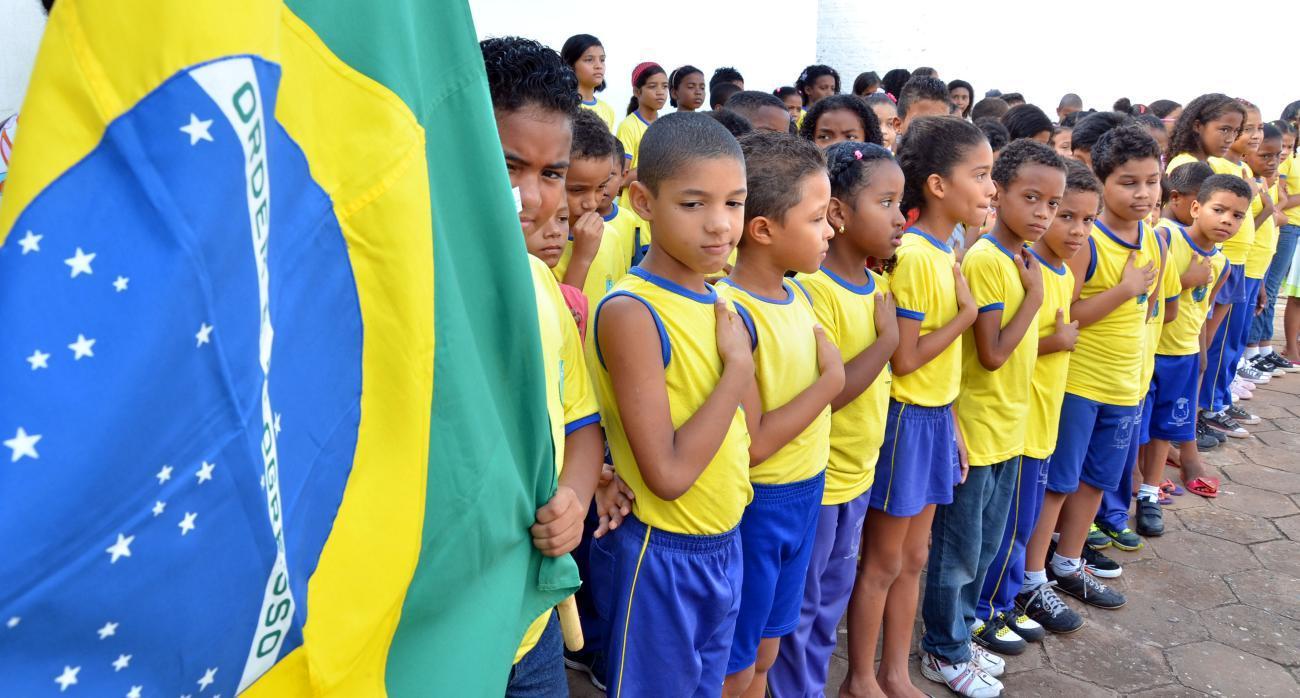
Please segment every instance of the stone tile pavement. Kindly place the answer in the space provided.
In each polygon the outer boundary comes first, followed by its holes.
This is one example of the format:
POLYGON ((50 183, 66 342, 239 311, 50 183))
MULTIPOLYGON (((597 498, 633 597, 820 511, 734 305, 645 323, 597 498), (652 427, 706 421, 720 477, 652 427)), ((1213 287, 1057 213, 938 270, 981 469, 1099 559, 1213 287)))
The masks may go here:
MULTIPOLYGON (((1008 674, 1003 678, 1008 696, 1128 696, 1157 698, 1180 696, 1300 696, 1300 374, 1292 374, 1260 387, 1251 401, 1239 403, 1263 419, 1247 439, 1232 439, 1222 447, 1203 455, 1212 472, 1222 480, 1220 496, 1212 501, 1187 493, 1165 509, 1166 534, 1133 553, 1107 549, 1125 568, 1115 585, 1128 596, 1128 605, 1115 611, 1093 610, 1071 599, 1066 600, 1087 618, 1086 626, 1072 636, 1051 636, 1019 657, 1008 658, 1008 674)), ((833 697, 846 669, 844 631, 841 626, 841 642, 832 660, 829 693, 833 697)), ((572 695, 584 698, 601 696, 582 675, 569 671, 572 695)), ((916 686, 935 695, 950 695, 945 688, 922 678, 913 658, 913 675, 916 686)), ((1165 474, 1177 482, 1177 470, 1165 474)))

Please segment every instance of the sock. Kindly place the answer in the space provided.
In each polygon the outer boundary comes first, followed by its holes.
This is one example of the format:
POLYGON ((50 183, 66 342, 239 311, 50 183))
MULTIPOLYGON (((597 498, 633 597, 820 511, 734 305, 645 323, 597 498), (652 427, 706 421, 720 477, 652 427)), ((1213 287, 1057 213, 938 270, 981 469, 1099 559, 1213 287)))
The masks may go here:
POLYGON ((1140 500, 1156 502, 1159 498, 1159 489, 1157 486, 1145 484, 1141 484, 1139 490, 1137 497, 1140 500))
POLYGON ((1077 571, 1082 567, 1081 558, 1067 558, 1062 556, 1058 553, 1054 553, 1050 564, 1054 572, 1059 576, 1067 576, 1077 571))
POLYGON ((1256 347, 1251 347, 1249 346, 1245 348, 1245 358, 1248 360, 1253 358, 1259 354, 1259 349, 1256 347))
POLYGON ((1274 348, 1270 345, 1258 347, 1258 353, 1263 356, 1267 356, 1274 353, 1274 348))
POLYGON ((1048 581, 1045 569, 1041 570, 1033 571, 1026 569, 1024 573, 1024 577, 1022 587, 1022 591, 1027 591, 1031 592, 1039 587, 1046 585, 1048 581))

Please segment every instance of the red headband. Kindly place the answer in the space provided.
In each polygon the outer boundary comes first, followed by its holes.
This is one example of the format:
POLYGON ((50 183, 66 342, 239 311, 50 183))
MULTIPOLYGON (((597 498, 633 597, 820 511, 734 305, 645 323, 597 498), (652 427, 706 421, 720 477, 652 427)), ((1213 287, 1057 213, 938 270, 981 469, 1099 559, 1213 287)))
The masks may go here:
POLYGON ((632 73, 632 85, 633 89, 638 88, 637 83, 642 74, 646 71, 652 68, 657 68, 662 70, 656 62, 642 62, 635 67, 632 73))

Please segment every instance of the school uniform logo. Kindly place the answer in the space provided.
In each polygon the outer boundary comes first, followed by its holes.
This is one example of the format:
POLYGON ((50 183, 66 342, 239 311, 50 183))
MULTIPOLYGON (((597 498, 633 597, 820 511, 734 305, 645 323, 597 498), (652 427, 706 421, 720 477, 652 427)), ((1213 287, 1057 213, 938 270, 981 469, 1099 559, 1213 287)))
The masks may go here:
POLYGON ((1208 286, 1198 286, 1192 290, 1192 299, 1196 302, 1201 302, 1205 300, 1208 290, 1208 286))
POLYGON ((1186 398, 1178 398, 1176 401, 1170 417, 1170 424, 1174 426, 1184 426, 1190 423, 1190 401, 1186 398))

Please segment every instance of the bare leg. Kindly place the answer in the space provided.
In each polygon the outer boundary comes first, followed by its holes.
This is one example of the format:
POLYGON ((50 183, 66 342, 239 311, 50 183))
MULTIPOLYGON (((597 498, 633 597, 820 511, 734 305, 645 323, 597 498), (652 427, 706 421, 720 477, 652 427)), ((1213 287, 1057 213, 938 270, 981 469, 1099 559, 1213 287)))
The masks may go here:
POLYGON ((1287 359, 1296 362, 1300 362, 1300 348, 1297 344, 1297 336, 1300 332, 1300 298, 1291 297, 1287 299, 1284 315, 1285 349, 1284 354, 1287 359))
POLYGON ((767 692, 767 675, 778 655, 780 644, 780 638, 763 638, 760 642, 752 680, 743 694, 744 698, 764 698, 767 692))
MULTIPOLYGON (((1163 481, 1165 463, 1170 447, 1170 442, 1153 438, 1145 448, 1145 457, 1142 461, 1142 483, 1158 487, 1163 481)), ((1195 441, 1192 446, 1195 447, 1195 441)))
POLYGON ((876 680, 875 669, 875 658, 888 592, 901 572, 903 551, 912 519, 895 517, 870 508, 863 530, 862 557, 850 600, 848 611, 848 673, 839 691, 841 698, 876 697, 885 695, 876 680))
POLYGON ((1181 444, 1179 453, 1182 475, 1182 482, 1185 484, 1206 475, 1207 471, 1199 456, 1195 442, 1185 442, 1181 444))
POLYGON ((924 698, 928 695, 912 684, 908 669, 908 660, 912 645, 913 629, 920 595, 919 576, 928 559, 928 546, 935 505, 928 505, 922 512, 912 519, 902 551, 902 566, 898 577, 890 588, 885 607, 883 627, 884 635, 880 666, 877 676, 878 684, 892 698, 924 698))
POLYGON ((1079 558, 1089 530, 1098 510, 1102 497, 1102 491, 1084 482, 1080 482, 1078 490, 1067 497, 1060 513, 1060 535, 1056 554, 1069 558, 1079 558))
POLYGON ((755 667, 752 665, 744 669, 728 675, 724 680, 723 691, 723 695, 729 698, 741 698, 753 680, 755 673, 755 667))
POLYGON ((1045 560, 1062 507, 1068 495, 1049 491, 1045 492, 1044 499, 1039 520, 1026 546, 1025 561, 1025 572, 1042 571, 1045 567, 1045 560))

